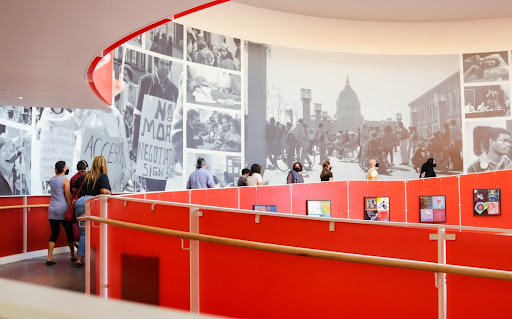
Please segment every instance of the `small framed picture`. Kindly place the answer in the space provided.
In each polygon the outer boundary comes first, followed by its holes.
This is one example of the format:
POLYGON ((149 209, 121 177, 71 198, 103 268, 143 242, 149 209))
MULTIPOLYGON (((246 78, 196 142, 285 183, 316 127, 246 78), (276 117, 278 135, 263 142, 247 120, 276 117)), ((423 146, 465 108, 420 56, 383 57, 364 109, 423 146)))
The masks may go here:
POLYGON ((382 221, 390 221, 390 202, 389 197, 364 197, 364 205, 365 209, 364 218, 365 220, 382 221))
POLYGON ((420 196, 419 200, 420 204, 420 222, 425 223, 441 223, 446 222, 446 209, 445 196, 420 196))
POLYGON ((306 201, 307 207, 306 206, 307 215, 311 216, 322 217, 331 217, 331 205, 330 200, 308 200, 306 201))
POLYGON ((474 203, 474 216, 497 216, 501 215, 501 210, 500 206, 501 198, 500 189, 474 189, 473 201, 474 203))
POLYGON ((277 206, 275 205, 253 205, 253 210, 263 212, 277 212, 277 206))

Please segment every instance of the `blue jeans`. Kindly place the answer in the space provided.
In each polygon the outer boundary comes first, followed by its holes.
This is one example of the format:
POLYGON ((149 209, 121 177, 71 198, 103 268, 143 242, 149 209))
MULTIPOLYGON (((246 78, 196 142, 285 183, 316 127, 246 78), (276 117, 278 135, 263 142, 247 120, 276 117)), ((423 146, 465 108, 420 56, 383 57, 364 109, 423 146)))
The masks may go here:
MULTIPOLYGON (((79 229, 80 233, 80 239, 79 243, 78 256, 85 257, 85 222, 81 221, 83 222, 78 222, 79 229)), ((88 195, 87 195, 79 198, 75 203, 74 210, 75 208, 75 215, 77 218, 85 214, 85 200, 90 197, 93 197, 88 195)))

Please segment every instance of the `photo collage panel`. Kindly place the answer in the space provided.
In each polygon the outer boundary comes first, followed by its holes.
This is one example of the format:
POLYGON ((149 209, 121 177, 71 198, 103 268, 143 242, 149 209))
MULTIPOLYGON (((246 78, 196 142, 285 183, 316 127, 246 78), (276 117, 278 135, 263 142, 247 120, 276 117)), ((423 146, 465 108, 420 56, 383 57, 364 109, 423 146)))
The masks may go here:
POLYGON ((500 193, 500 189, 474 189, 474 216, 497 216, 501 215, 500 202, 501 195, 500 193))
POLYGON ((431 223, 439 223, 446 222, 446 211, 445 196, 420 196, 420 222, 431 223))
POLYGON ((389 197, 365 197, 364 199, 365 209, 364 220, 383 221, 390 221, 390 202, 389 197))

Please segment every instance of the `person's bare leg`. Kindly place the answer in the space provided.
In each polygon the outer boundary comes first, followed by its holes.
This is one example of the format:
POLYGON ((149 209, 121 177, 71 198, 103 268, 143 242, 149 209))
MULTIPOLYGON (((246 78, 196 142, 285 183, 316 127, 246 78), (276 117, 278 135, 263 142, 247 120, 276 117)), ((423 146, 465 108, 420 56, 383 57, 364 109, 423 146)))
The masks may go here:
POLYGON ((70 249, 71 254, 71 258, 76 258, 74 243, 73 241, 72 243, 68 243, 68 245, 70 249))
POLYGON ((55 245, 55 243, 50 241, 48 243, 48 259, 46 260, 51 261, 53 261, 53 252, 55 245))

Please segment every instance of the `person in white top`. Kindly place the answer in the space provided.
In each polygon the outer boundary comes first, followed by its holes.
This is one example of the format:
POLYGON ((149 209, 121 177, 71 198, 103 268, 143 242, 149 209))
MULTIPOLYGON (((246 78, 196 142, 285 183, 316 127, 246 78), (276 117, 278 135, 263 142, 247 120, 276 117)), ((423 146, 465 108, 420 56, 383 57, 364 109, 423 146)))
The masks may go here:
POLYGON ((262 185, 262 177, 260 173, 261 173, 261 166, 258 164, 253 164, 251 167, 250 173, 248 177, 247 178, 247 186, 257 186, 262 185))
POLYGON ((379 166, 379 165, 375 159, 371 159, 369 162, 370 170, 369 168, 368 175, 368 180, 378 180, 378 174, 377 169, 379 166))

